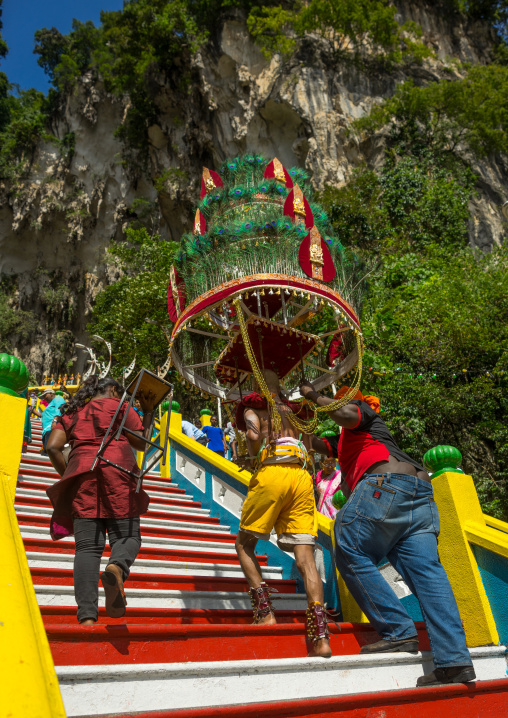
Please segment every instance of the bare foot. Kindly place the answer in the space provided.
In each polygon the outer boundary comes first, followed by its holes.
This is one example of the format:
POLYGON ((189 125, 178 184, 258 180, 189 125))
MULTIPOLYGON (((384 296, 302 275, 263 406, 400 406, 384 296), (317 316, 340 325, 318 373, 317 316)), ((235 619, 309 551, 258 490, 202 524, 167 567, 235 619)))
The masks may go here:
POLYGON ((271 613, 270 613, 265 616, 261 618, 252 625, 273 625, 277 624, 277 622, 275 616, 271 613))
POLYGON ((323 638, 315 642, 312 647, 308 654, 308 657, 318 657, 329 658, 333 655, 327 639, 323 638))
POLYGON ((93 625, 97 622, 95 620, 91 619, 85 619, 85 620, 80 622, 80 625, 85 626, 93 625))

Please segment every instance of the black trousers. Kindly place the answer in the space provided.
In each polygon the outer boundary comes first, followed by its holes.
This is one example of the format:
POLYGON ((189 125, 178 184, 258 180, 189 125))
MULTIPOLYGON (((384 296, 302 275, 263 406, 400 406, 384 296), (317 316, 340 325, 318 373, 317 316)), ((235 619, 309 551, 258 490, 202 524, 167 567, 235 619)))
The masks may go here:
POLYGON ((136 558, 141 546, 140 523, 139 517, 121 519, 115 518, 98 519, 76 518, 73 521, 76 549, 74 564, 74 585, 75 599, 78 606, 77 617, 79 622, 88 619, 98 620, 98 588, 101 558, 105 547, 107 532, 111 551, 111 555, 108 564, 115 564, 122 569, 124 581, 127 579, 131 566, 136 558))

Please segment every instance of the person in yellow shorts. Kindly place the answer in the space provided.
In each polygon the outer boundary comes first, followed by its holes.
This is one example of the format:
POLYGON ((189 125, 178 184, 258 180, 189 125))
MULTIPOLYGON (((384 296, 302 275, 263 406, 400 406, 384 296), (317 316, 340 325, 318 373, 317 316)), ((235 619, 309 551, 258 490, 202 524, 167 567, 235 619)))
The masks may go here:
POLYGON ((258 539, 269 540, 271 532, 275 528, 279 548, 294 553, 297 567, 302 576, 309 604, 307 612, 307 635, 310 645, 309 656, 331 657, 322 582, 314 561, 314 547, 317 536, 317 516, 312 478, 310 474, 310 437, 299 440, 297 431, 288 418, 289 413, 300 409, 299 405, 292 405, 282 396, 278 376, 272 371, 266 369, 263 373, 267 385, 274 399, 282 421, 282 436, 274 440, 269 436, 270 422, 266 399, 256 392, 242 399, 236 411, 236 425, 245 432, 250 455, 257 458, 258 468, 252 477, 243 507, 236 547, 241 566, 248 583, 254 611, 254 624, 275 624, 276 620, 270 597, 270 589, 264 581, 255 551, 258 539))

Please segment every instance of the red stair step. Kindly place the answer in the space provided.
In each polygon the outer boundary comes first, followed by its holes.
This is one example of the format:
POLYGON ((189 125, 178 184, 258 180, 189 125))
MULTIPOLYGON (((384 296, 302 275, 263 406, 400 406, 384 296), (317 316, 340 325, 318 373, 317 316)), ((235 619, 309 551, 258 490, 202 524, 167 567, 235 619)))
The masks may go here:
MULTIPOLYGON (((228 609, 215 609, 211 611, 207 609, 198 609, 178 608, 174 609, 156 608, 128 607, 128 625, 145 624, 209 625, 228 624, 252 624, 253 617, 252 610, 228 609)), ((76 619, 76 606, 67 606, 41 605, 40 609, 45 624, 67 624, 76 619)), ((277 623, 294 623, 303 624, 305 620, 305 611, 289 610, 277 610, 277 623)), ((124 625, 126 621, 125 617, 114 619, 106 615, 105 607, 99 607, 99 614, 98 625, 124 625)))
MULTIPOLYGON (((137 572, 132 571, 126 584, 127 600, 129 588, 155 589, 162 590, 207 591, 219 591, 248 592, 247 582, 241 577, 191 576, 137 572)), ((73 569, 31 567, 30 570, 34 583, 38 585, 73 585, 73 569)), ((296 581, 283 579, 270 579, 269 584, 274 586, 282 593, 296 593, 296 581)))
MULTIPOLYGON (((159 518, 178 521, 204 524, 219 525, 219 519, 214 517, 198 514, 190 514, 184 513, 185 507, 182 506, 182 511, 178 512, 175 506, 175 511, 162 511, 149 508, 148 512, 142 515, 149 518, 159 518)), ((46 507, 51 506, 48 497, 43 498, 27 496, 16 496, 16 506, 23 506, 46 507)))
MULTIPOLYGON (((177 501, 169 495, 168 498, 155 498, 151 497, 150 502, 150 506, 155 505, 158 507, 164 506, 182 508, 183 511, 187 508, 193 508, 197 509, 201 508, 201 503, 192 501, 186 502, 177 501)), ((40 496, 32 496, 16 495, 16 502, 18 504, 40 506, 50 506, 51 504, 49 499, 46 494, 44 489, 36 485, 32 485, 31 488, 40 489, 40 496)), ((18 485, 19 488, 29 488, 26 484, 19 482, 18 485)), ((202 515, 196 514, 192 514, 197 517, 202 515)))
POLYGON ((142 516, 152 518, 160 518, 169 520, 173 520, 191 522, 195 523, 217 525, 220 523, 219 519, 211 516, 195 515, 176 512, 162 512, 155 509, 153 510, 149 508, 148 512, 142 516))
MULTIPOLYGON (((508 679, 495 680, 430 688, 416 688, 363 694, 322 697, 314 699, 255 703, 247 705, 209 707, 203 708, 141 712, 135 713, 135 718, 263 718, 267 717, 274 718, 448 718, 452 715, 462 718, 499 718, 506 715, 508 679)), ((109 714, 109 718, 133 718, 133 714, 109 714)))
MULTIPOLYGON (((196 531, 184 529, 157 527, 142 527, 141 532, 142 537, 157 537, 180 538, 200 539, 228 543, 234 543, 236 539, 236 535, 223 532, 218 532, 196 531)), ((37 516, 28 513, 26 514, 19 513, 17 516, 19 525, 37 526, 49 528, 50 522, 50 516, 37 516)))
MULTIPOLYGON (((32 471, 23 469, 18 477, 17 486, 22 487, 40 489, 41 491, 45 491, 44 484, 38 483, 30 482, 30 478, 54 478, 58 478, 58 475, 53 475, 45 471, 32 471)), ((148 492, 153 491, 164 493, 181 495, 186 493, 185 489, 182 489, 175 486, 161 484, 160 486, 147 486, 146 489, 148 492)), ((53 482, 47 481, 46 488, 53 484, 53 482)))
MULTIPOLYGON (((60 625, 48 624, 46 628, 55 665, 85 665, 131 663, 135 662, 152 663, 247 660, 278 658, 305 657, 308 652, 305 636, 305 624, 280 624, 272 626, 231 624, 215 625, 166 625, 142 624, 132 625, 124 620, 124 625, 100 625, 85 627, 76 623, 60 625)), ((343 624, 339 627, 330 622, 331 646, 334 655, 354 655, 359 653, 361 645, 380 639, 374 630, 361 624, 343 624)), ((426 632, 422 631, 421 648, 427 651, 429 647, 426 632)))
MULTIPOLYGON (((162 547, 146 547, 142 545, 137 558, 154 559, 204 563, 217 563, 239 565, 237 554, 228 553, 199 551, 199 546, 192 550, 185 548, 169 549, 162 547)), ((25 550, 42 553, 75 555, 75 542, 71 541, 61 542, 56 542, 50 539, 23 538, 25 550)), ((257 555, 258 562, 263 566, 268 566, 268 557, 264 555, 257 555)), ((104 552, 105 557, 110 555, 110 549, 108 545, 104 552)))

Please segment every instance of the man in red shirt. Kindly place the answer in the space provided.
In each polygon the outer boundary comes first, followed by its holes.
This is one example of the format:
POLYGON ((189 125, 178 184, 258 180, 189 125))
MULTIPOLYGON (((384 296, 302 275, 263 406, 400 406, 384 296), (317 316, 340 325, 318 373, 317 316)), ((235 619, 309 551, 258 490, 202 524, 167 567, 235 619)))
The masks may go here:
MULTIPOLYGON (((432 483, 425 469, 399 448, 378 412, 366 403, 360 391, 354 400, 328 415, 343 429, 334 453, 340 464, 343 478, 351 494, 335 521, 336 564, 349 590, 382 639, 361 649, 362 654, 399 651, 418 652, 418 638, 415 624, 376 566, 386 557, 402 577, 419 601, 429 637, 435 666, 433 672, 418 679, 417 686, 467 682, 475 679, 475 673, 467 647, 458 609, 446 574, 438 558, 439 513, 433 497, 432 483)), ((334 401, 317 393, 309 382, 303 382, 299 392, 305 397, 322 407, 334 401)))

